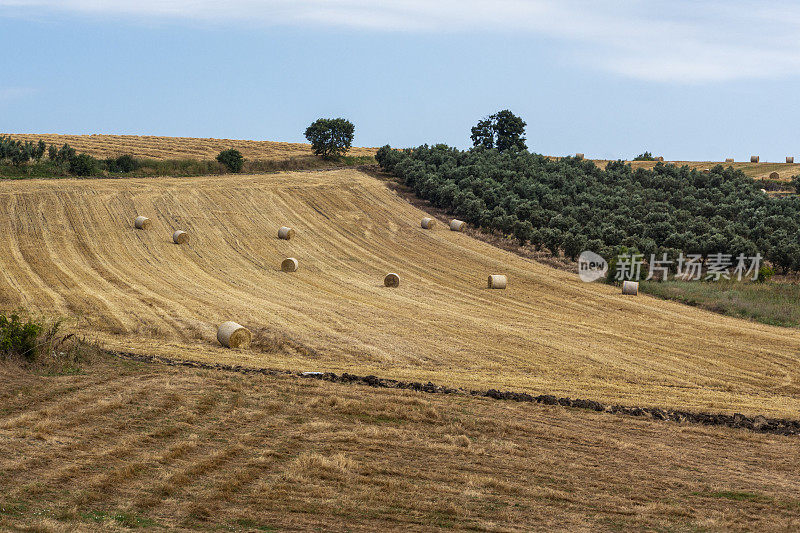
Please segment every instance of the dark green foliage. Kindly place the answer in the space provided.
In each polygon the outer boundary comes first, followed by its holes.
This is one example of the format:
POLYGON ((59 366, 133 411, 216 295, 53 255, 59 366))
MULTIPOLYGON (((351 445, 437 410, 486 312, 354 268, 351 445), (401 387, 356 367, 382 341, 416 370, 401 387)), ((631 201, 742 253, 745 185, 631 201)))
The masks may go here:
POLYGON ((791 177, 791 184, 795 191, 799 194, 800 194, 800 175, 796 176, 791 177))
POLYGON ((123 155, 116 158, 109 158, 104 161, 106 168, 109 172, 130 173, 140 168, 141 164, 139 160, 130 155, 123 155))
POLYGON ((527 150, 524 137, 526 124, 522 119, 508 110, 502 110, 484 119, 480 120, 476 126, 471 129, 471 138, 475 147, 490 149, 495 148, 500 151, 513 150, 527 150))
POLYGON ((97 172, 98 162, 94 157, 83 153, 70 158, 68 164, 69 172, 78 176, 89 176, 97 172))
POLYGON ((610 162, 603 170, 591 162, 568 158, 556 161, 524 151, 500 151, 496 149, 477 149, 462 151, 444 145, 424 146, 414 149, 395 150, 385 145, 375 157, 383 169, 397 175, 419 195, 471 224, 502 232, 556 254, 563 250, 568 256, 575 256, 584 246, 610 259, 624 248, 643 254, 646 262, 653 253, 660 259, 663 253, 674 259, 679 252, 704 254, 723 253, 751 256, 758 252, 782 271, 800 271, 800 197, 770 198, 760 192, 758 184, 739 171, 717 165, 707 173, 658 162, 652 170, 636 169, 621 161, 610 162))
POLYGON ((224 165, 231 172, 237 173, 241 171, 244 163, 244 159, 241 153, 235 149, 228 149, 220 152, 216 158, 216 160, 224 165))
POLYGON ((656 161, 656 158, 648 151, 643 152, 645 153, 640 154, 633 158, 633 161, 656 161))
POLYGON ((42 325, 28 320, 24 324, 18 315, 12 314, 10 317, 0 314, 0 356, 4 359, 12 356, 21 357, 31 362, 36 357, 36 344, 37 338, 42 330, 42 325))
POLYGON ((767 265, 762 265, 759 270, 756 281, 762 283, 769 281, 774 274, 774 269, 767 265))
POLYGON ((344 155, 351 147, 354 136, 354 125, 349 121, 343 118, 329 119, 320 118, 313 123, 306 129, 305 134, 306 139, 311 143, 313 152, 317 155, 327 159, 333 158, 344 155))

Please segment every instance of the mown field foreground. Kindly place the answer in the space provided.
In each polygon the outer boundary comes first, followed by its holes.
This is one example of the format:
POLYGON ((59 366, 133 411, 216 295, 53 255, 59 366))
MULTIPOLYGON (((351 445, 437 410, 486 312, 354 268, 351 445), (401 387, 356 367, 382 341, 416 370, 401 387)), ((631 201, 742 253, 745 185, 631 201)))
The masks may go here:
POLYGON ((554 270, 440 226, 432 232, 419 228, 423 214, 378 180, 353 170, 252 176, 113 180, 0 182, 0 260, 0 309, 22 308, 48 316, 73 317, 72 326, 110 348, 144 354, 301 371, 334 371, 487 390, 492 388, 584 398, 626 405, 671 407, 700 412, 738 412, 796 419, 800 410, 800 332, 747 322, 645 296, 623 297, 615 287, 581 283, 575 274, 554 270), (222 349, 215 340, 218 323, 235 320, 254 331, 254 346, 248 351, 222 349), (488 274, 508 274, 509 288, 496 292, 485 288, 488 274), (132 228, 136 215, 150 216, 154 226, 146 232, 132 228), (279 271, 285 257, 297 257, 301 269, 291 274, 279 271), (396 290, 382 286, 386 272, 399 272, 402 281, 396 290), (277 229, 286 224, 298 230, 291 242, 277 239, 277 229), (177 228, 190 232, 190 243, 178 246, 170 241, 177 228))
POLYGON ((621 531, 641 528, 668 531, 762 530, 789 531, 800 525, 800 475, 795 464, 800 451, 799 439, 732 430, 664 423, 555 407, 338 384, 296 377, 256 376, 120 361, 100 354, 78 375, 38 376, 5 362, 0 368, 0 444, 0 528, 45 531, 153 529, 247 531, 321 530, 345 531, 470 529, 484 531, 621 531))

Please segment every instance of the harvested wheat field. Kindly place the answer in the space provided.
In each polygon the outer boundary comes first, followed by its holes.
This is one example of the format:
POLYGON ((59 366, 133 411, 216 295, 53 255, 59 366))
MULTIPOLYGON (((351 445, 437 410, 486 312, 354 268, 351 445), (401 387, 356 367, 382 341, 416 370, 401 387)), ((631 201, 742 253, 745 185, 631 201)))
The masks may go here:
POLYGON ((246 375, 119 361, 100 355, 79 375, 41 376, 0 365, 0 444, 0 529, 29 531, 120 530, 324 531, 449 530, 502 531, 669 531, 792 530, 800 525, 800 480, 795 459, 800 455, 799 439, 728 429, 678 425, 555 407, 329 383, 295 377, 246 375))
MULTIPOLYGON (((267 141, 147 136, 125 135, 72 135, 50 134, 0 134, 7 135, 19 140, 36 142, 41 139, 47 143, 60 146, 67 143, 79 152, 102 158, 124 155, 160 160, 171 159, 213 159, 223 150, 234 148, 240 151, 245 158, 253 160, 280 160, 313 155, 310 144, 267 141)), ((355 156, 370 156, 375 154, 376 149, 352 147, 347 154, 355 156)))
POLYGON ((798 418, 800 411, 800 331, 750 323, 646 296, 626 297, 615 287, 580 282, 577 276, 526 260, 443 226, 423 231, 419 221, 425 215, 373 177, 354 170, 248 176, 106 180, 33 180, 0 184, 0 309, 24 308, 45 315, 77 318, 73 325, 112 350, 298 371, 332 371, 438 383, 456 387, 495 388, 585 398, 617 403, 798 418), (217 326, 232 319, 254 333, 250 350, 225 350, 216 341, 217 326), (500 272, 509 277, 507 290, 487 289, 487 276, 500 272), (280 270, 285 257, 295 257, 303 267, 289 276, 280 270), (179 227, 193 236, 184 246, 172 245, 171 234, 179 227), (383 287, 385 272, 395 272, 404 280, 397 289, 383 287), (281 225, 291 225, 298 233, 290 242, 276 237, 281 225), (139 215, 151 218, 149 231, 137 231, 131 222, 139 215))
MULTIPOLYGON (((740 170, 747 176, 755 179, 770 178, 770 173, 777 172, 779 180, 789 181, 793 176, 800 174, 800 164, 795 163, 775 162, 763 162, 752 163, 748 161, 731 162, 687 161, 665 161, 664 164, 673 164, 679 166, 687 166, 692 169, 699 170, 712 168, 717 165, 721 165, 727 168, 730 166, 737 170, 740 170)), ((651 169, 658 163, 654 161, 630 161, 631 166, 635 168, 651 169)), ((596 164, 602 168, 610 161, 608 160, 593 160, 596 164)))

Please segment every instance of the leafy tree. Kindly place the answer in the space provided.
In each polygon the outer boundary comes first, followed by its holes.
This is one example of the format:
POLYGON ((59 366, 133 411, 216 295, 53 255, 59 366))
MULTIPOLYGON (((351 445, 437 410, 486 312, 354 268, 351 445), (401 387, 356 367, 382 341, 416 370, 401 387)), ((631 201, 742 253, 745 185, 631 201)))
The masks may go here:
POLYGON ((331 159, 345 154, 351 146, 354 136, 354 125, 349 121, 343 118, 328 119, 320 118, 311 124, 305 131, 305 137, 311 143, 313 152, 317 155, 325 159, 331 159))
POLYGON ((508 110, 503 110, 481 120, 471 130, 471 137, 474 146, 488 149, 495 148, 502 152, 510 149, 521 150, 526 150, 525 137, 525 131, 526 123, 519 117, 508 110))
POLYGON ((241 153, 235 149, 228 149, 220 152, 216 158, 217 161, 221 163, 231 172, 237 173, 240 172, 243 167, 244 159, 241 153))
POLYGON ((36 161, 40 161, 44 155, 47 149, 47 145, 43 140, 39 140, 33 153, 33 156, 36 161))

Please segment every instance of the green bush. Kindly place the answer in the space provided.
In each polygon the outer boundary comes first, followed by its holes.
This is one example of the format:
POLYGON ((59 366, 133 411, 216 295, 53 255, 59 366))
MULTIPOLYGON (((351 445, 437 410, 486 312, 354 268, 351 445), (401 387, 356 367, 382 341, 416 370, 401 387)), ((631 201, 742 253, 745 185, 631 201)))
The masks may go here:
POLYGON ((12 314, 10 317, 0 314, 0 355, 4 359, 14 356, 21 357, 30 362, 34 360, 36 356, 36 342, 39 335, 42 331, 42 325, 29 320, 24 323, 17 314, 12 314))
POLYGON ((237 173, 241 171, 244 163, 244 159, 241 153, 235 149, 228 149, 220 152, 216 158, 217 161, 221 163, 231 172, 237 173))
POLYGON ((774 274, 774 269, 767 265, 762 265, 759 270, 756 281, 760 283, 764 283, 770 280, 770 279, 774 274))
POLYGON ((138 161, 130 155, 122 155, 114 160, 114 172, 121 172, 126 173, 134 171, 138 169, 140 165, 138 161))
POLYGON ((633 161, 656 161, 656 158, 648 151, 643 152, 645 153, 640 154, 633 158, 633 161))
POLYGON ((327 159, 331 159, 345 154, 351 146, 354 136, 354 125, 349 121, 343 118, 329 119, 320 118, 313 123, 306 129, 305 134, 306 139, 311 143, 313 152, 317 155, 327 159))
POLYGON ((87 154, 82 153, 73 157, 69 161, 69 172, 78 176, 89 176, 97 172, 98 161, 93 157, 87 154))

